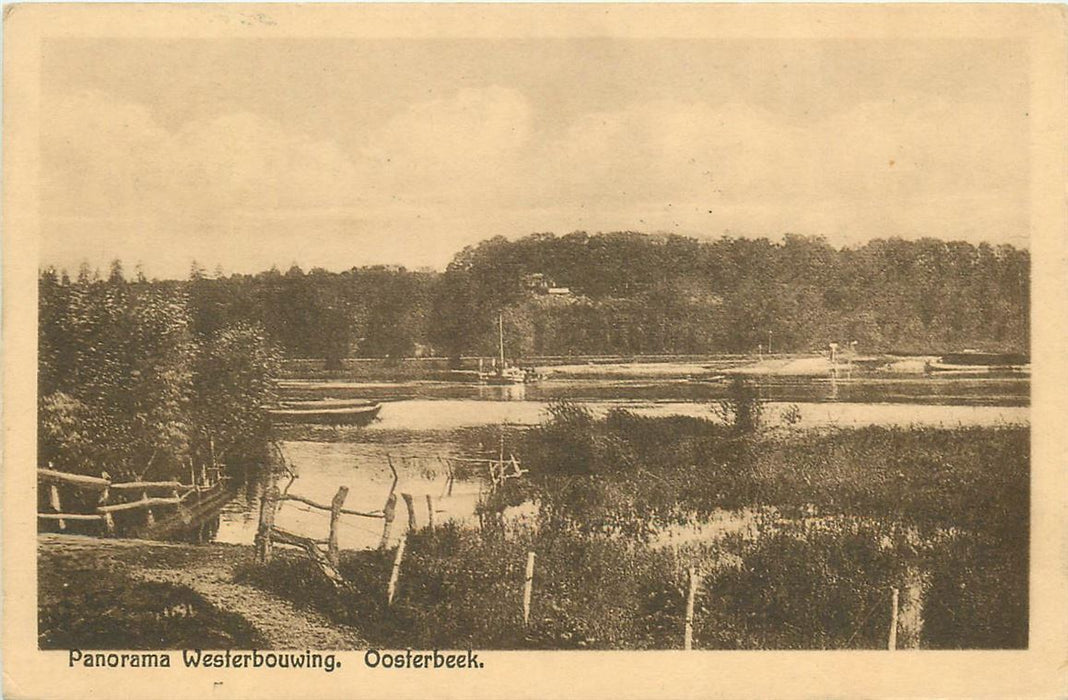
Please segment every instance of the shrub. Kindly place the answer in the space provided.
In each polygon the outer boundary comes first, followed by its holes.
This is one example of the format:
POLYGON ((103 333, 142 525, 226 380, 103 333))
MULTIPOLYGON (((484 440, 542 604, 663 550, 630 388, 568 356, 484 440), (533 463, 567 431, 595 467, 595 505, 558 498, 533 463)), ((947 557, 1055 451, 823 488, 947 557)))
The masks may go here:
POLYGON ((761 395, 759 385, 741 376, 735 376, 731 380, 725 397, 721 399, 713 405, 713 413, 725 423, 731 426, 735 434, 741 436, 751 435, 761 428, 765 402, 761 395))

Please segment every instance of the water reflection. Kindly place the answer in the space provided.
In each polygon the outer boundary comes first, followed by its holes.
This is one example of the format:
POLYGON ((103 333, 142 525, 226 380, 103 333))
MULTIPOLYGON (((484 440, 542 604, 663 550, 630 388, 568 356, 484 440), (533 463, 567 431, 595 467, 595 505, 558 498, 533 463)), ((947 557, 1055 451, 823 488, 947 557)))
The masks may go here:
POLYGON ((527 384, 491 385, 478 384, 477 399, 484 401, 522 401, 526 399, 527 388, 527 384))
MULTIPOLYGON (((453 520, 469 525, 476 521, 475 508, 484 484, 482 473, 475 469, 454 472, 458 477, 450 482, 448 460, 460 457, 460 446, 449 440, 405 442, 402 436, 395 436, 395 440, 369 443, 354 441, 325 442, 300 440, 284 441, 280 444, 287 461, 295 467, 298 477, 289 488, 289 492, 328 505, 340 486, 349 486, 349 493, 343 507, 354 511, 371 512, 382 509, 393 481, 391 462, 398 474, 397 493, 411 494, 417 526, 424 526, 429 520, 427 495, 433 508, 435 523, 453 520)), ((217 541, 251 545, 255 535, 262 484, 252 483, 223 510, 217 541)), ((283 529, 317 539, 325 539, 329 528, 329 514, 298 502, 285 501, 276 513, 276 524, 283 529)), ((383 534, 383 519, 347 515, 342 517, 339 532, 342 549, 364 549, 377 547, 383 534)), ((408 518, 405 502, 401 498, 390 540, 393 544, 403 535, 408 518)), ((278 487, 285 487, 288 479, 281 479, 278 487)))

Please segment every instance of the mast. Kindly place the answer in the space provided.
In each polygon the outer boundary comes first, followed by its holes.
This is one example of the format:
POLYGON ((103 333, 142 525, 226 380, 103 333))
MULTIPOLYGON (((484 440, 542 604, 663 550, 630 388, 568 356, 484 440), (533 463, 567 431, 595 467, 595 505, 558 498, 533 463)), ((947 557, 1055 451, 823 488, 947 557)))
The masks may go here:
POLYGON ((499 315, 499 355, 500 371, 503 371, 505 367, 504 344, 503 339, 503 311, 499 315))

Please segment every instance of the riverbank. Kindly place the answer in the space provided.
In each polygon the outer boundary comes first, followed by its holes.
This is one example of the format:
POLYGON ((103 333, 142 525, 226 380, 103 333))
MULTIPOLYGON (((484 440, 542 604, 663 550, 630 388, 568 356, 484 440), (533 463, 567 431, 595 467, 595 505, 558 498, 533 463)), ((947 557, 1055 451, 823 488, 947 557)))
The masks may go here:
POLYGON ((440 514, 434 527, 422 515, 410 531, 397 523, 407 545, 396 569, 398 547, 351 549, 352 534, 343 531, 340 571, 347 583, 337 589, 304 555, 281 547, 266 567, 253 561, 250 546, 186 546, 42 536, 40 558, 42 647, 85 647, 176 648, 193 639, 197 645, 320 648, 655 649, 680 648, 689 606, 693 604, 692 644, 705 649, 886 648, 893 599, 900 600, 901 644, 926 648, 1026 648, 1028 627, 1029 437, 1027 427, 914 429, 873 427, 824 431, 740 431, 735 427, 688 417, 654 418, 617 411, 599 419, 576 405, 558 405, 545 423, 514 438, 526 475, 485 491, 476 506, 478 522, 462 525, 440 514), (516 507, 532 506, 524 522, 511 519, 516 507), (386 591, 396 571, 393 602, 386 591))

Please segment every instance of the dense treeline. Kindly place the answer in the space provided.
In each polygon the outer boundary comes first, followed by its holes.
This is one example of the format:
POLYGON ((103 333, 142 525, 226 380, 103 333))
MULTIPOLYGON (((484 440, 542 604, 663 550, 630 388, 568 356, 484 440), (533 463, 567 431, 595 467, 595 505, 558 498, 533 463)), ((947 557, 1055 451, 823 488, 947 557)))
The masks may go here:
POLYGON ((262 328, 241 318, 209 327, 191 308, 187 283, 126 281, 117 262, 107 279, 94 279, 84 270, 75 282, 48 270, 39 278, 38 449, 39 463, 67 471, 99 475, 103 471, 116 478, 189 478, 206 467, 237 468, 256 465, 266 458, 269 426, 261 406, 274 398, 273 381, 280 358, 262 328))
POLYGON ((875 240, 857 248, 835 249, 821 239, 788 235, 781 243, 735 238, 704 242, 678 236, 654 237, 631 233, 592 235, 574 233, 566 236, 536 235, 512 242, 499 237, 460 252, 442 278, 435 345, 447 353, 484 351, 493 344, 492 316, 503 308, 513 354, 750 352, 770 342, 774 351, 803 351, 825 347, 828 342, 857 340, 863 350, 933 351, 965 347, 1026 351, 1028 345, 1029 253, 1010 247, 935 240, 875 240), (571 291, 562 295, 529 293, 529 276, 540 272, 557 286, 571 291))
POLYGON ((858 247, 835 249, 822 239, 788 235, 779 243, 763 239, 725 238, 707 242, 680 236, 651 236, 634 233, 589 234, 578 232, 567 235, 537 234, 513 241, 498 237, 461 250, 443 273, 383 266, 356 268, 340 273, 292 268, 283 273, 275 269, 255 275, 209 276, 197 267, 183 284, 157 283, 149 286, 180 289, 189 298, 193 329, 203 336, 239 322, 260 325, 287 357, 319 358, 336 368, 344 357, 455 356, 496 353, 496 316, 503 313, 507 355, 623 354, 749 352, 770 344, 773 352, 824 349, 827 343, 857 341, 860 351, 938 352, 968 348, 1027 352, 1029 341, 1029 252, 1011 247, 936 240, 875 240, 858 247))

